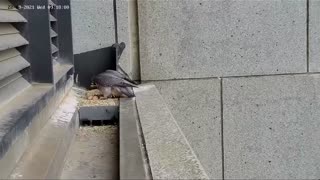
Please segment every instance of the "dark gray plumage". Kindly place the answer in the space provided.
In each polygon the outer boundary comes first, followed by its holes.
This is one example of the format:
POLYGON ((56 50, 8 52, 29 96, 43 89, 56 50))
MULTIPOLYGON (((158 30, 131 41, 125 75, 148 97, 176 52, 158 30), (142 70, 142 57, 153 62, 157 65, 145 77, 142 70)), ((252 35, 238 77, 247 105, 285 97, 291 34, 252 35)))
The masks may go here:
POLYGON ((103 93, 105 98, 113 97, 117 97, 117 98, 125 96, 128 97, 134 97, 133 87, 137 87, 137 83, 131 79, 128 75, 121 67, 119 63, 119 60, 121 55, 125 48, 126 47, 124 42, 123 42, 119 44, 117 43, 112 46, 112 47, 116 48, 116 60, 117 70, 107 70, 104 72, 98 75, 93 79, 97 86, 99 90, 103 93))
POLYGON ((100 84, 101 84, 105 86, 114 86, 125 87, 129 86, 132 87, 136 87, 138 86, 124 78, 118 76, 118 74, 111 70, 106 71, 96 76, 94 80, 100 84))
POLYGON ((134 97, 133 87, 137 87, 137 85, 131 82, 120 76, 120 74, 115 71, 111 70, 106 71, 108 72, 104 72, 98 75, 94 78, 94 82, 95 82, 99 90, 103 93, 106 98, 113 96, 114 97, 121 97, 124 95, 127 97, 134 97))
POLYGON ((133 84, 138 85, 137 82, 133 81, 130 77, 124 74, 117 71, 111 70, 106 70, 105 72, 112 74, 113 74, 113 75, 126 80, 133 84))

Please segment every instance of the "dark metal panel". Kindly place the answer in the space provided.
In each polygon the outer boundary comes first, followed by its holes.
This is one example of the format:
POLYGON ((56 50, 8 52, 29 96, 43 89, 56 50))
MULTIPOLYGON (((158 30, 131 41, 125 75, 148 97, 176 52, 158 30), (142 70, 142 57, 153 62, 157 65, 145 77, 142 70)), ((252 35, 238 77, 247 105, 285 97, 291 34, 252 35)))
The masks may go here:
POLYGON ((61 59, 63 63, 74 64, 73 55, 72 29, 71 18, 71 11, 70 0, 56 0, 55 2, 58 7, 56 11, 58 21, 57 22, 58 38, 59 38, 58 42, 59 52, 60 59, 61 59))
POLYGON ((27 15, 28 23, 27 22, 28 28, 29 43, 28 50, 29 58, 31 65, 32 77, 32 81, 42 83, 53 83, 53 72, 51 56, 51 49, 50 28, 48 2, 49 1, 43 0, 25 0, 25 4, 29 5, 35 9, 31 9, 25 10, 27 15), (36 8, 41 6, 45 9, 36 8))
MULTIPOLYGON (((50 31, 52 30, 56 32, 58 32, 57 12, 57 8, 58 8, 55 3, 56 1, 52 2, 54 1, 49 0, 49 19, 53 18, 56 20, 54 21, 50 20, 50 27, 51 27, 50 31)), ((58 34, 54 37, 51 36, 51 43, 59 49, 59 39, 58 34)), ((54 52, 53 50, 52 58, 57 62, 61 62, 62 61, 58 58, 60 53, 59 51, 54 52)), ((56 72, 55 68, 54 67, 54 77, 56 72)), ((52 33, 51 31, 50 34, 52 33)))
POLYGON ((108 48, 104 48, 75 55, 75 59, 74 63, 75 67, 75 74, 76 82, 79 86, 89 88, 91 83, 91 79, 96 75, 108 69, 112 69, 114 70, 116 69, 115 56, 115 48, 111 47, 106 47, 108 48))

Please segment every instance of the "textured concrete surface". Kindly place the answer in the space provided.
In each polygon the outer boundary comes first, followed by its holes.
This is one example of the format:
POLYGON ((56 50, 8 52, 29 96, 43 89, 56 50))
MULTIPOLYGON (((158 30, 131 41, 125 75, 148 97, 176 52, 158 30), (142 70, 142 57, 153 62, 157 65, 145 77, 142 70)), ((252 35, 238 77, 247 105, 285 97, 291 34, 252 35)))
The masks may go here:
POLYGON ((118 38, 118 42, 126 42, 126 48, 123 53, 120 60, 121 67, 125 70, 132 79, 136 80, 140 80, 140 74, 138 50, 139 50, 138 43, 138 30, 137 17, 136 0, 116 0, 117 10, 117 18, 118 38))
POLYGON ((70 93, 66 97, 61 104, 57 109, 54 114, 48 122, 43 128, 35 140, 28 148, 20 160, 10 176, 10 178, 15 179, 55 179, 59 178, 67 151, 75 133, 78 128, 78 117, 76 112, 77 108, 77 101, 75 97, 70 93))
POLYGON ((153 82, 163 97, 174 117, 200 161, 208 175, 212 179, 222 179, 222 166, 221 143, 221 125, 220 92, 220 81, 217 79, 208 79, 206 80, 187 80, 163 81, 153 82))
POLYGON ((117 12, 118 38, 118 42, 125 42, 126 46, 125 50, 124 50, 120 60, 121 67, 128 73, 128 75, 132 76, 131 68, 130 53, 131 44, 130 41, 129 29, 128 4, 128 0, 117 0, 116 2, 117 8, 117 12))
POLYGON ((82 0, 71 0, 71 7, 72 9, 71 14, 72 18, 73 40, 73 49, 75 55, 80 53, 98 49, 111 46, 115 41, 114 13, 113 8, 113 0, 92 0, 88 1, 82 0))
POLYGON ((70 148, 62 174, 60 179, 119 179, 118 172, 118 160, 118 130, 117 126, 97 126, 95 127, 81 127, 78 132, 74 141, 70 148))
POLYGON ((141 65, 141 75, 143 80, 152 80, 182 78, 191 78, 267 74, 290 73, 306 72, 306 0, 298 0, 280 1, 276 0, 264 1, 253 1, 247 0, 243 1, 231 0, 218 1, 206 0, 177 0, 171 1, 139 0, 140 57, 141 65))
POLYGON ((43 85, 34 85, 19 96, 14 100, 1 109, 0 114, 2 124, 0 125, 2 132, 5 137, 5 143, 1 145, 2 152, 6 151, 6 153, 2 155, 0 162, 0 178, 7 178, 10 174, 18 161, 28 147, 38 136, 43 126, 47 123, 54 111, 55 111, 65 95, 70 89, 73 84, 73 78, 63 79, 57 84, 56 84, 54 97, 52 94, 53 86, 43 85), (41 107, 45 104, 47 105, 42 110, 41 107))
POLYGON ((56 100, 54 97, 51 102, 47 103, 47 107, 46 107, 39 112, 32 115, 33 117, 17 113, 18 112, 23 112, 23 109, 27 109, 31 107, 39 111, 39 103, 41 104, 40 98, 47 95, 50 90, 53 86, 44 85, 46 86, 40 85, 28 89, 13 101, 5 106, 1 108, 0 114, 1 140, 1 148, 0 172, 0 178, 3 179, 7 178, 10 174, 10 173, 16 165, 16 163, 21 157, 26 149, 40 131, 43 126, 47 121, 52 114, 49 110, 55 108, 54 104, 56 100), (21 124, 27 126, 24 130, 21 124), (28 125, 28 121, 32 122, 28 125), (15 130, 20 128, 22 130, 15 130), (18 120, 20 122, 15 122, 18 120))
POLYGON ((31 85, 26 79, 24 79, 20 73, 17 73, 13 75, 2 80, 1 79, 0 85, 2 88, 1 87, 0 97, 1 101, 0 104, 0 109, 3 105, 4 106, 16 97, 18 96, 32 86, 31 85), (12 82, 10 83, 8 85, 8 82, 12 82))
POLYGON ((135 90, 137 107, 146 145, 146 150, 148 154, 153 179, 208 179, 208 177, 185 137, 164 101, 162 97, 154 85, 144 85, 135 90))
POLYGON ((119 167, 120 173, 120 179, 141 179, 139 180, 147 179, 147 174, 145 168, 149 164, 145 164, 147 158, 141 154, 145 153, 144 149, 142 144, 140 135, 138 131, 138 123, 139 119, 138 117, 137 110, 134 97, 129 99, 120 99, 120 114, 119 127, 120 125, 119 134, 120 135, 119 140, 120 148, 119 153, 120 163, 119 167))
POLYGON ((320 0, 310 0, 309 3, 309 50, 310 71, 313 72, 320 72, 320 17, 320 0))
POLYGON ((320 133, 319 129, 320 125, 319 119, 320 115, 320 75, 301 75, 291 76, 286 76, 238 78, 223 79, 223 83, 224 121, 224 148, 225 178, 230 179, 247 179, 251 178, 256 179, 320 179, 320 145, 319 141, 320 133))

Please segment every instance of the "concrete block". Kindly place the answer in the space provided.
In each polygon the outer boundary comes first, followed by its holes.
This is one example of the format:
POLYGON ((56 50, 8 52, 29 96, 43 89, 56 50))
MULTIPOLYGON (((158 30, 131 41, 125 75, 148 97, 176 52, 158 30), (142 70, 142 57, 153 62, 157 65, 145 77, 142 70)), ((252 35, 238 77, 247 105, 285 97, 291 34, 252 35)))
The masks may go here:
POLYGON ((320 1, 318 0, 310 0, 309 3, 309 51, 309 60, 310 64, 309 64, 311 73, 312 72, 320 72, 320 17, 320 1))
POLYGON ((12 172, 9 179, 55 179, 59 178, 63 167, 66 153, 67 153, 72 140, 78 128, 77 100, 74 95, 70 92, 63 101, 48 122, 43 128, 40 132, 40 134, 34 141, 32 145, 28 147, 28 148, 22 157, 16 165, 16 168, 12 172))
POLYGON ((158 1, 154 0, 138 0, 139 14, 140 54, 142 80, 149 80, 229 76, 253 75, 264 74, 297 73, 306 72, 307 67, 306 56, 306 0, 298 0, 280 1, 276 0, 264 1, 255 1, 247 0, 243 1, 233 0, 214 1, 210 0, 199 0, 195 1, 175 0, 158 1))
POLYGON ((77 54, 110 46, 115 43, 115 32, 114 19, 113 0, 92 0, 88 1, 80 0, 71 0, 71 6, 72 10, 71 13, 72 18, 73 38, 73 48, 74 54, 77 54))
POLYGON ((164 81, 153 82, 162 95, 172 114, 175 119, 188 140, 196 155, 199 159, 210 179, 222 179, 222 166, 221 143, 221 125, 220 90, 220 81, 217 79, 207 79, 205 80, 186 80, 164 81))
POLYGON ((137 11, 137 6, 135 0, 116 0, 117 10, 117 19, 118 41, 121 42, 125 42, 126 47, 121 57, 120 62, 121 67, 125 70, 132 79, 136 80, 140 80, 140 74, 138 50, 138 34, 137 11))
POLYGON ((225 179, 320 179, 320 145, 319 141, 320 133, 319 129, 320 125, 320 75, 287 75, 285 76, 275 76, 223 79, 223 116, 224 152, 225 174, 225 179))
POLYGON ((120 179, 141 179, 139 180, 147 179, 151 179, 146 177, 149 175, 150 176, 146 170, 149 165, 147 163, 146 153, 142 143, 142 137, 138 123, 139 119, 135 102, 135 98, 130 98, 128 99, 120 99, 120 112, 119 127, 120 125, 119 133, 120 137, 119 138, 119 144, 120 150, 119 163, 120 179))
POLYGON ((127 73, 131 75, 131 71, 130 54, 130 46, 131 48, 129 33, 129 24, 128 9, 129 11, 128 4, 128 0, 118 0, 116 1, 117 9, 117 22, 118 38, 118 42, 125 42, 126 46, 126 47, 122 54, 120 61, 121 66, 127 73))
POLYGON ((13 169, 15 167, 16 163, 21 157, 26 149, 40 131, 42 127, 43 122, 46 122, 52 114, 49 111, 50 108, 56 108, 53 106, 55 99, 51 95, 52 86, 48 85, 35 85, 32 87, 27 89, 12 101, 1 108, 0 115, 1 119, 0 120, 0 163, 0 179, 7 179, 10 173, 13 169), (51 102, 46 101, 43 99, 48 99, 52 98, 51 102))
POLYGON ((149 161, 153 179, 209 179, 203 168, 184 135, 165 103, 162 97, 154 85, 144 85, 135 90, 137 107, 143 133, 145 142, 146 150, 148 154, 149 161))
POLYGON ((2 108, 0 112, 1 121, 1 142, 0 157, 1 155, 0 164, 0 179, 7 179, 15 166, 30 144, 37 138, 45 124, 46 124, 65 96, 65 95, 70 89, 73 84, 73 78, 71 77, 68 79, 62 79, 53 87, 50 85, 34 85, 15 98, 15 99, 2 108))

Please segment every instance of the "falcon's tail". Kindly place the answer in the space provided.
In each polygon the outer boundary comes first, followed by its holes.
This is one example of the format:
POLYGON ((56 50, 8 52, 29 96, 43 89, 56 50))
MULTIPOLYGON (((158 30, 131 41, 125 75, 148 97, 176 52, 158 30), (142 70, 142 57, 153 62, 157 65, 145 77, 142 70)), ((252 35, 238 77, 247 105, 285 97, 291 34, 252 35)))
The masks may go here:
POLYGON ((131 97, 135 97, 134 91, 133 91, 132 87, 124 87, 126 88, 121 88, 121 93, 125 95, 129 98, 131 97))
POLYGON ((126 79, 123 79, 123 84, 124 82, 125 86, 129 86, 133 87, 138 88, 138 86, 136 84, 132 83, 126 79))
POLYGON ((125 80, 126 80, 131 83, 135 85, 138 85, 138 83, 132 80, 129 76, 122 68, 119 64, 117 67, 119 72, 123 74, 124 76, 125 74, 125 80))

